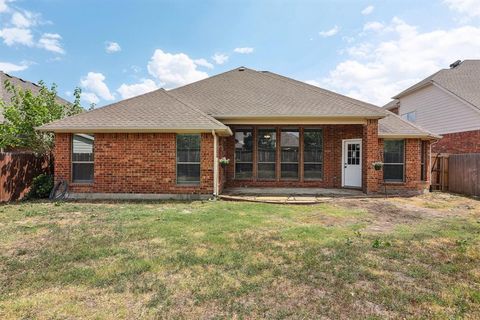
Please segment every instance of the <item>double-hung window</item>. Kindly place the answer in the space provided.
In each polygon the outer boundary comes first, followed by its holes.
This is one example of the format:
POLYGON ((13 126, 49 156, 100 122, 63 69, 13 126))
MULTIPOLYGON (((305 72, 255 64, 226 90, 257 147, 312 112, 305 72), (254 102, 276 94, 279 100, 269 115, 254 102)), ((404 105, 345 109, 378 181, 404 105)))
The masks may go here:
POLYGON ((258 130, 258 144, 258 179, 276 179, 276 130, 273 128, 269 128, 267 129, 263 128, 258 130))
POLYGON ((72 182, 79 183, 89 183, 93 182, 94 174, 94 155, 93 151, 94 141, 94 135, 88 134, 74 134, 72 138, 72 182))
POLYGON ((200 144, 201 138, 199 134, 180 134, 176 136, 176 149, 177 171, 177 184, 200 184, 200 144))
POLYGON ((404 167, 405 165, 404 160, 405 140, 384 140, 384 180, 394 182, 404 182, 404 167))
POLYGON ((323 134, 322 129, 309 128, 305 128, 303 136, 304 146, 304 179, 309 180, 322 179, 323 175, 323 134))
POLYGON ((299 129, 282 129, 280 138, 281 160, 281 179, 298 179, 299 175, 299 129))
POLYGON ((253 129, 237 129, 235 132, 235 179, 251 179, 253 176, 253 129))

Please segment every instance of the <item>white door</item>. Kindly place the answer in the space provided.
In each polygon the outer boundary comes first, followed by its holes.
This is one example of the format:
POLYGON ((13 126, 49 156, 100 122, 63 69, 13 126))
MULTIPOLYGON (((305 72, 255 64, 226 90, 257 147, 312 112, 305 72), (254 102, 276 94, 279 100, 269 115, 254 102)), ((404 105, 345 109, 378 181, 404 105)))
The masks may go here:
POLYGON ((351 140, 343 140, 342 163, 343 170, 342 171, 342 186, 349 187, 362 187, 362 139, 353 139, 351 140))

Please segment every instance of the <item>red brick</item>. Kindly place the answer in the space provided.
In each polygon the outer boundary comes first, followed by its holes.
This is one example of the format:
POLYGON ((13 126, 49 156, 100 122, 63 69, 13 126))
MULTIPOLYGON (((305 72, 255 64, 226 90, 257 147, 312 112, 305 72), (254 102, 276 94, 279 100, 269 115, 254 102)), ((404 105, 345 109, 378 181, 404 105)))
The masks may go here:
POLYGON ((471 153, 480 153, 480 130, 474 130, 476 131, 457 132, 459 133, 442 134, 442 139, 437 143, 432 145, 432 153, 450 153, 454 154, 471 153))

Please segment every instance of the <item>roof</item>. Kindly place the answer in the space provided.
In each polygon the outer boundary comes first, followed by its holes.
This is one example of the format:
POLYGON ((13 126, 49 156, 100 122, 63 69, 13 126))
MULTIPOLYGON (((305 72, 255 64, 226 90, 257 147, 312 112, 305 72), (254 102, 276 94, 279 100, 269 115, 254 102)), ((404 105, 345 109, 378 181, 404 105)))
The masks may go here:
POLYGON ((379 120, 379 137, 384 138, 393 138, 397 137, 406 138, 418 138, 439 139, 442 137, 422 128, 412 123, 402 119, 401 117, 389 111, 385 111, 388 113, 387 117, 379 120))
POLYGON ((476 107, 480 109, 480 60, 465 60, 455 67, 448 69, 443 69, 437 72, 416 84, 408 88, 394 97, 395 100, 423 87, 432 84, 440 85, 439 86, 476 107))
POLYGON ((181 100, 185 101, 206 113, 219 119, 245 117, 292 117, 296 116, 333 117, 346 117, 379 118, 386 116, 383 110, 373 105, 273 73, 265 71, 256 71, 248 68, 240 67, 227 72, 168 91, 181 100))
POLYGON ((155 91, 111 104, 107 106, 49 123, 40 127, 39 130, 45 131, 68 132, 177 132, 209 132, 214 129, 220 133, 224 132, 230 134, 230 129, 212 117, 189 105, 180 101, 168 93, 163 88, 155 91))
POLYGON ((399 100, 397 99, 393 99, 395 100, 392 100, 383 106, 382 108, 387 110, 391 110, 395 108, 399 107, 399 100))
MULTIPOLYGON (((30 90, 33 94, 38 94, 40 90, 40 86, 35 83, 16 77, 0 71, 0 100, 5 101, 3 102, 9 103, 13 95, 4 88, 4 82, 7 80, 13 85, 17 88, 21 88, 25 90, 30 90)), ((72 104, 60 97, 57 97, 57 102, 63 105, 67 105, 72 104)), ((4 122, 3 112, 0 112, 0 123, 4 122)))

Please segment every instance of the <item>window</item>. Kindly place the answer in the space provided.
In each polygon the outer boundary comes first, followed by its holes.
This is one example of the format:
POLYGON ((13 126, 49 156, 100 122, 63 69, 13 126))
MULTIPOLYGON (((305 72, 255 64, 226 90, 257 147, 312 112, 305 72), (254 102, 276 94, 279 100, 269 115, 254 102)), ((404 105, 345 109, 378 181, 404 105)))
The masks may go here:
POLYGON ((404 140, 384 140, 384 180, 387 181, 400 182, 404 181, 404 147, 405 143, 404 140))
POLYGON ((427 174, 426 169, 427 149, 427 142, 425 141, 421 141, 421 180, 425 182, 427 174))
POLYGON ((253 151, 253 129, 237 129, 235 132, 235 178, 240 179, 251 179, 253 176, 253 157, 252 159, 253 151))
POLYGON ((306 180, 321 179, 323 176, 323 133, 321 129, 305 129, 303 137, 304 143, 304 179, 306 180))
POLYGON ((201 137, 197 134, 181 134, 176 136, 177 168, 177 184, 200 184, 200 145, 201 137))
POLYGON ((276 177, 275 171, 276 165, 276 133, 275 129, 258 129, 258 179, 275 179, 276 177))
POLYGON ((83 183, 89 183, 93 182, 94 172, 94 156, 93 152, 94 136, 87 134, 74 134, 72 140, 72 182, 83 183))
POLYGON ((401 117, 405 120, 412 122, 416 122, 416 111, 412 111, 402 115, 401 117))
POLYGON ((299 129, 282 129, 281 132, 280 146, 281 154, 281 178, 286 179, 298 179, 299 175, 299 168, 298 164, 299 158, 299 129))

